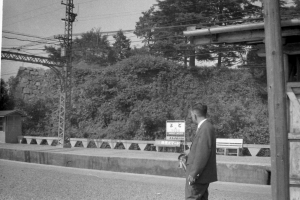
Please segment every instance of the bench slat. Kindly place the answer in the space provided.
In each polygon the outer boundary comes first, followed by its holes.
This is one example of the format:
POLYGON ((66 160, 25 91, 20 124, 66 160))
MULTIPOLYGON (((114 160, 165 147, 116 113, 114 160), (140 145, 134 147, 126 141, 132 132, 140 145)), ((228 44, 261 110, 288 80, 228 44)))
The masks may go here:
POLYGON ((235 155, 239 156, 240 151, 243 147, 243 139, 235 139, 221 138, 217 138, 216 141, 217 154, 221 152, 218 151, 218 149, 224 149, 224 155, 235 155), (229 150, 233 150, 234 149, 237 151, 235 152, 229 152, 229 150))

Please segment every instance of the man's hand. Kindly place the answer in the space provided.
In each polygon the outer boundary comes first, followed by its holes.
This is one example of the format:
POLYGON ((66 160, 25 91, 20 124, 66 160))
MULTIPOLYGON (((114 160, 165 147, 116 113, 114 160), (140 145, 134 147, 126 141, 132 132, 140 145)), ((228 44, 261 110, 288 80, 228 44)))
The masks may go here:
POLYGON ((195 182, 195 178, 193 178, 190 174, 188 177, 189 185, 193 185, 195 182))
POLYGON ((185 154, 180 154, 178 158, 179 164, 179 166, 177 167, 184 169, 182 170, 186 171, 186 169, 187 155, 185 154))
POLYGON ((178 161, 183 161, 185 165, 187 161, 187 155, 183 153, 184 154, 180 154, 178 157, 178 161))

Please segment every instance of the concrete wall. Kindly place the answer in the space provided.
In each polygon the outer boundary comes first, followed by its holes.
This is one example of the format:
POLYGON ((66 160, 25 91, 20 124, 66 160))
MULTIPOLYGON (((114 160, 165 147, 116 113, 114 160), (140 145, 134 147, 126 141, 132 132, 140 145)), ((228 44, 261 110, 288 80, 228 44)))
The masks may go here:
MULTIPOLYGON (((171 160, 163 160, 132 158, 112 157, 94 156, 78 155, 63 153, 43 152, 35 151, 19 150, 0 148, 0 159, 5 159, 33 163, 70 167, 91 169, 112 171, 156 175, 176 177, 185 177, 185 174, 183 170, 178 168, 178 162, 171 160)), ((217 164, 218 176, 219 181, 267 185, 270 184, 270 166, 265 166, 252 164, 238 163, 228 163, 220 162, 217 164)))

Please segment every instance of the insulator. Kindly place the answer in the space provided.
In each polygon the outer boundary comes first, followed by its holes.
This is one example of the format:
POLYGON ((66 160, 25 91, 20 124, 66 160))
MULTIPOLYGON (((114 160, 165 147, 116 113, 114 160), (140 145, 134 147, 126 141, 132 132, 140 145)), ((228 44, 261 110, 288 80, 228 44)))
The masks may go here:
POLYGON ((65 57, 66 55, 66 48, 65 47, 61 47, 61 57, 65 57))
POLYGON ((70 22, 74 22, 77 15, 78 14, 73 13, 69 13, 69 17, 70 15, 69 20, 70 22))

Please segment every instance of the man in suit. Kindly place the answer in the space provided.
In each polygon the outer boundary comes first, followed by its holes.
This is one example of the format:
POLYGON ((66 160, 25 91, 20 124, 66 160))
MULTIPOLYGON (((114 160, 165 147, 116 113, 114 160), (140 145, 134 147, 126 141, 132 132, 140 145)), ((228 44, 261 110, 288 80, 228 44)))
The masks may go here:
POLYGON ((193 122, 198 125, 196 133, 193 139, 190 151, 187 157, 186 174, 186 178, 185 197, 189 200, 193 199, 200 200, 208 200, 208 188, 210 183, 217 181, 216 153, 216 139, 213 126, 206 118, 207 112, 207 106, 202 104, 196 104, 190 111, 193 122))

